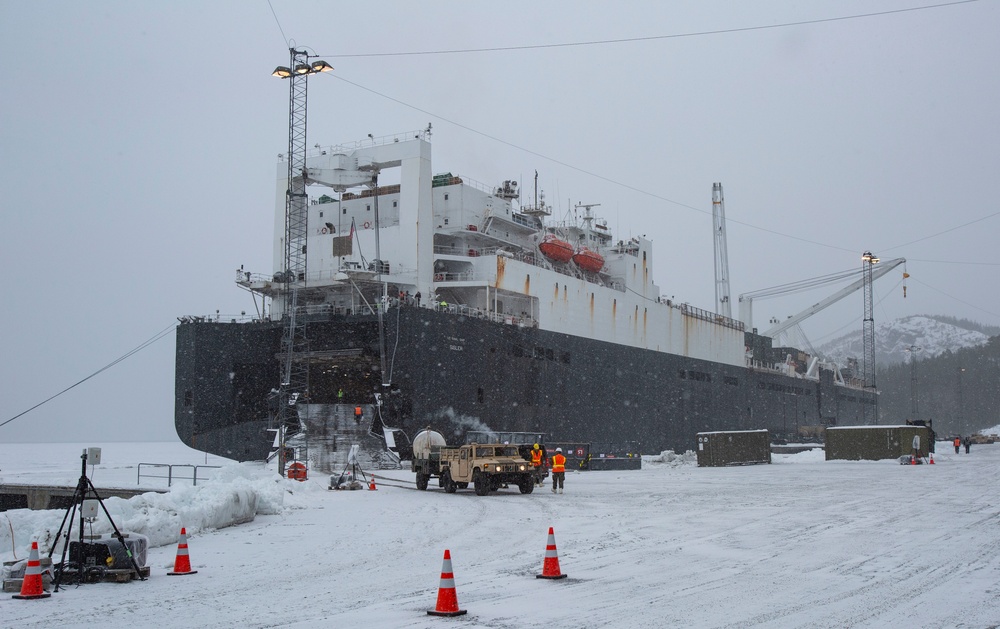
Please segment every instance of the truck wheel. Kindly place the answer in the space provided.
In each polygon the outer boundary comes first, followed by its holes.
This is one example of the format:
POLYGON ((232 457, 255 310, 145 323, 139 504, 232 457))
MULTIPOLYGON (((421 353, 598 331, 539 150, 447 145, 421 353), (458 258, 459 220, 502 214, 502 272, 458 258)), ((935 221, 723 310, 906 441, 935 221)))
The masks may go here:
POLYGON ((442 477, 442 482, 444 489, 446 493, 455 493, 457 490, 457 484, 451 479, 450 472, 446 471, 442 477))
POLYGON ((524 478, 518 484, 521 494, 528 494, 532 493, 535 485, 535 479, 529 476, 524 478))
POLYGON ((489 480, 484 474, 475 474, 474 481, 475 493, 479 496, 484 496, 488 494, 490 489, 489 484, 489 480))
POLYGON ((426 490, 429 483, 430 475, 419 473, 416 476, 416 485, 417 489, 422 490, 426 490))

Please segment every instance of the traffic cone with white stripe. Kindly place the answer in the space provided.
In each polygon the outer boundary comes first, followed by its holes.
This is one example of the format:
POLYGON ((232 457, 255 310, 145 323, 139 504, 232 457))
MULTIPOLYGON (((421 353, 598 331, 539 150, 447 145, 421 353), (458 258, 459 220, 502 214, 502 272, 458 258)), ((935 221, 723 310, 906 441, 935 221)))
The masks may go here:
POLYGON ((558 558, 553 527, 549 527, 546 549, 543 566, 543 573, 535 576, 536 578, 545 579, 559 579, 566 578, 567 574, 561 573, 558 558))
POLYGON ((194 574, 198 571, 191 570, 191 566, 189 556, 186 532, 186 528, 182 527, 175 560, 174 571, 167 573, 172 576, 194 574))
POLYGON ((427 615, 442 616, 457 616, 466 614, 467 610, 459 609, 450 554, 450 550, 445 549, 444 554, 443 563, 437 600, 435 609, 427 611, 427 615))
POLYGON ((21 589, 20 594, 11 596, 15 599, 37 599, 50 597, 51 594, 44 592, 37 541, 33 541, 31 547, 21 589))
POLYGON ((934 465, 935 463, 933 453, 934 452, 930 452, 929 455, 929 463, 930 465, 934 465))
POLYGON ((372 491, 377 490, 376 484, 375 481, 375 476, 376 475, 372 474, 369 485, 369 490, 372 491))

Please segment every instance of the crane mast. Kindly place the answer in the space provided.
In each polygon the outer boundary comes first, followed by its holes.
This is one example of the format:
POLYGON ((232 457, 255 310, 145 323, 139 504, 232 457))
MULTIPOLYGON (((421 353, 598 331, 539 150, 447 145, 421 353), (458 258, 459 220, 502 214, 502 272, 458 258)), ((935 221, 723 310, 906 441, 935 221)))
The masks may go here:
POLYGON ((732 317, 730 296, 728 259, 723 195, 721 183, 713 183, 713 220, 714 242, 715 274, 716 302, 716 313, 728 318, 732 317))
MULTIPOLYGON (((875 329, 873 313, 873 267, 881 260, 870 252, 866 251, 862 254, 864 290, 864 306, 863 337, 864 353, 863 362, 864 386, 874 393, 876 388, 875 373, 875 329)), ((878 424, 878 396, 875 395, 874 415, 872 419, 872 424, 878 424)))

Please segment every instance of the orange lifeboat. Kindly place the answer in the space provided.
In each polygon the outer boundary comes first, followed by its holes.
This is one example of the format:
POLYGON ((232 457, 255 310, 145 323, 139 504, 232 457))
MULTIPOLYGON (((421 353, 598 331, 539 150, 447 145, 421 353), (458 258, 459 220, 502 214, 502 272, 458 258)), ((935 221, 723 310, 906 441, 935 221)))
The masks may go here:
POLYGON ((570 244, 566 241, 560 239, 552 234, 545 235, 539 245, 540 252, 548 258, 558 262, 568 262, 573 256, 573 250, 570 244))
POLYGON ((604 258, 598 253, 586 248, 580 248, 576 253, 572 255, 572 259, 577 266, 586 271, 594 273, 600 272, 604 265, 604 258))

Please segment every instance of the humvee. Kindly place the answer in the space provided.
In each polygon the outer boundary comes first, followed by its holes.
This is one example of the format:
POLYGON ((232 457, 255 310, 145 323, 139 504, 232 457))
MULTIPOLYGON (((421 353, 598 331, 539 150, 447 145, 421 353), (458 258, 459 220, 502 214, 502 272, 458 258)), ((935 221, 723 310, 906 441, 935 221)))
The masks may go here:
POLYGON ((455 447, 439 447, 426 462, 430 465, 419 465, 414 459, 414 469, 417 473, 416 485, 420 489, 425 489, 432 475, 439 475, 441 487, 449 494, 473 484, 477 495, 483 496, 504 486, 511 484, 516 485, 523 494, 531 493, 534 489, 535 479, 530 462, 519 453, 517 446, 500 444, 477 444, 473 443, 455 447))

